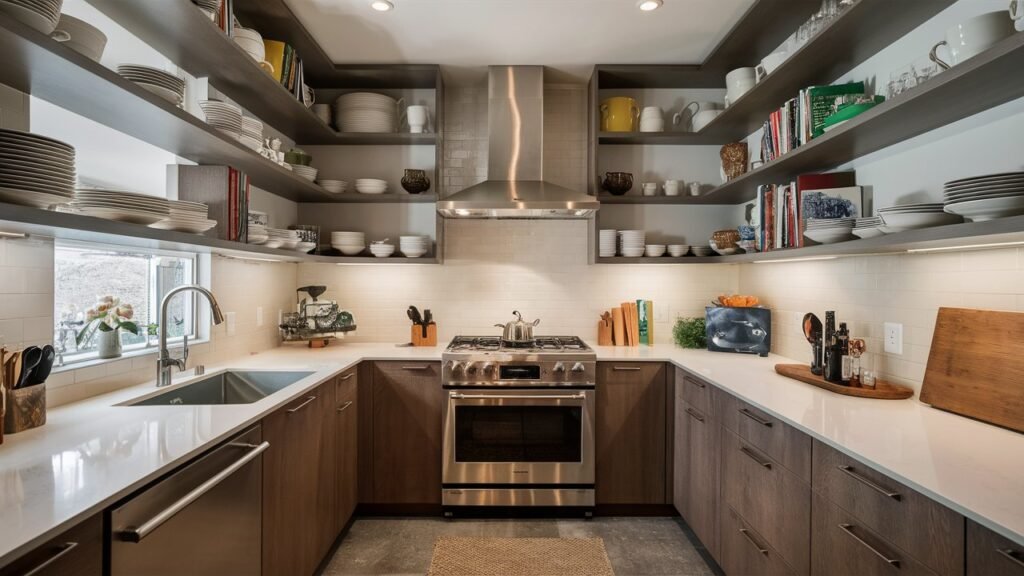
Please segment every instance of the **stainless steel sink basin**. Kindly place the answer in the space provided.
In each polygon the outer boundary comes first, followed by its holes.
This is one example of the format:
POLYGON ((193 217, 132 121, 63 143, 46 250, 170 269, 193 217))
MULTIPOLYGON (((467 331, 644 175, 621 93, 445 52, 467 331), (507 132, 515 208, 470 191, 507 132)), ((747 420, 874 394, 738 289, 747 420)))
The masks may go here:
POLYGON ((132 406, 150 405, 220 405, 253 403, 298 381, 314 373, 312 372, 290 371, 226 371, 186 385, 128 404, 132 406))

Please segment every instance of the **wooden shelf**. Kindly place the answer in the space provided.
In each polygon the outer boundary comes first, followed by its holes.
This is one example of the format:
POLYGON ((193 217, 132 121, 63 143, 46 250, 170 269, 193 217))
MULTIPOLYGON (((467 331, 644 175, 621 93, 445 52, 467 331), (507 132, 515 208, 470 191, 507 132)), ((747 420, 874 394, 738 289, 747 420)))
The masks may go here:
POLYGON ((663 195, 651 196, 645 196, 638 194, 628 194, 620 196, 616 196, 605 193, 601 193, 597 197, 602 205, 638 205, 642 204, 663 205, 698 205, 707 203, 704 196, 692 196, 682 193, 678 196, 667 196, 663 195))
POLYGON ((411 194, 404 191, 405 190, 381 194, 363 194, 353 190, 349 190, 341 194, 331 194, 329 199, 321 201, 325 203, 351 203, 374 204, 410 204, 433 203, 437 203, 437 196, 434 194, 411 194))
MULTIPOLYGON (((822 3, 818 0, 756 0, 706 58, 701 67, 702 73, 717 76, 718 80, 716 87, 725 87, 724 75, 730 70, 745 66, 753 66, 787 39, 799 26, 820 9, 822 3)), ((910 0, 910 2, 926 2, 929 0, 910 0)))
POLYGON ((647 89, 670 88, 720 88, 724 86, 724 75, 702 73, 700 65, 674 65, 670 64, 658 65, 647 64, 623 65, 600 64, 595 67, 594 74, 601 89, 647 89))
MULTIPOLYGON (((955 0, 914 1, 904 2, 894 9, 891 0, 860 0, 818 33, 813 39, 792 55, 774 71, 702 129, 699 134, 725 142, 741 140, 760 128, 771 113, 808 86, 829 84, 894 42, 951 4, 955 0)), ((747 62, 759 62, 766 52, 747 62)), ((879 90, 884 89, 880 81, 879 90)))
POLYGON ((0 82, 195 162, 202 164, 230 165, 248 174, 253 185, 291 200, 322 201, 330 197, 319 186, 266 159, 192 115, 119 76, 114 72, 15 20, 0 13, 0 51, 6 55, 4 66, 0 68, 0 82))
POLYGON ((840 126, 783 156, 718 187, 704 197, 710 201, 721 204, 737 204, 756 198, 756 186, 782 182, 802 173, 825 170, 976 114, 1024 95, 1024 74, 1020 74, 1020 63, 1024 57, 1024 33, 1018 33, 969 60, 932 78, 926 83, 893 99, 880 104, 840 126))
POLYGON ((719 256, 709 257, 700 257, 689 255, 688 256, 678 257, 665 256, 659 257, 597 257, 595 261, 599 264, 703 264, 720 263, 729 263, 729 258, 719 256))
POLYGON ((726 142, 719 137, 691 132, 670 132, 650 133, 628 132, 599 132, 598 143, 602 145, 708 145, 721 144, 726 142))
POLYGON ((329 133, 316 138, 300 141, 304 145, 387 145, 396 146, 427 145, 434 146, 437 142, 437 134, 433 133, 414 134, 410 133, 353 133, 335 132, 332 128, 329 133))

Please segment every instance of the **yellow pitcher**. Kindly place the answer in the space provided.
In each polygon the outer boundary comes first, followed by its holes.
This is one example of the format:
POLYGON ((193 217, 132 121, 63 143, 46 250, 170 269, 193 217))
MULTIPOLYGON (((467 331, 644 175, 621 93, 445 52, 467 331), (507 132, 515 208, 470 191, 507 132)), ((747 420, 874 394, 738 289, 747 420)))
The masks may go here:
POLYGON ((637 122, 640 112, 639 107, 635 99, 628 97, 615 97, 604 100, 600 105, 601 119, 601 130, 608 132, 632 132, 637 130, 637 122))

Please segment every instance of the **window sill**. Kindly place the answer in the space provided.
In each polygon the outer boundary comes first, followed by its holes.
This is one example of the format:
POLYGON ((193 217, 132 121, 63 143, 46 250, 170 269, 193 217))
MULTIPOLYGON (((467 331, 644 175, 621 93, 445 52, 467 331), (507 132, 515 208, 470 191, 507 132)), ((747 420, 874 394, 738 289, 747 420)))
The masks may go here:
MULTIPOLYGON (((158 350, 158 346, 153 346, 148 348, 142 348, 125 351, 121 356, 117 358, 105 359, 93 358, 81 360, 71 360, 62 366, 54 365, 52 372, 54 374, 82 369, 125 360, 150 356, 156 357, 158 350)), ((198 340, 189 340, 189 347, 204 345, 210 342, 209 338, 198 340)), ((175 343, 178 345, 173 348, 180 348, 180 343, 175 343)))

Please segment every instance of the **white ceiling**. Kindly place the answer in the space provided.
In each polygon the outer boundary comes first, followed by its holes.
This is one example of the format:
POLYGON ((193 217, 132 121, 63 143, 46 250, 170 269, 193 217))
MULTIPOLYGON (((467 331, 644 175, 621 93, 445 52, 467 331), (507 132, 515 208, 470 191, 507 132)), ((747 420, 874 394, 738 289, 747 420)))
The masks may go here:
POLYGON ((638 63, 671 64, 700 63, 754 0, 664 0, 664 6, 650 13, 638 10, 636 0, 392 0, 396 9, 382 14, 369 8, 370 0, 286 0, 291 8, 335 63, 426 63, 443 65, 446 75, 457 78, 483 77, 483 67, 490 64, 541 64, 549 67, 549 81, 587 82, 593 64, 638 63))

